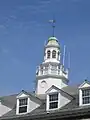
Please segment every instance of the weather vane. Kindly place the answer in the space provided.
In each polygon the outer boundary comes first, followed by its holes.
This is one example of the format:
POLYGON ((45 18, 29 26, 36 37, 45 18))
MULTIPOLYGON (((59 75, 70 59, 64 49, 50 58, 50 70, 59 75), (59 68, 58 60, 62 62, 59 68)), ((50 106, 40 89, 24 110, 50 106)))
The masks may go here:
POLYGON ((49 24, 50 22, 52 24, 53 32, 53 36, 54 38, 55 30, 55 22, 56 22, 54 18, 53 20, 49 20, 49 24))

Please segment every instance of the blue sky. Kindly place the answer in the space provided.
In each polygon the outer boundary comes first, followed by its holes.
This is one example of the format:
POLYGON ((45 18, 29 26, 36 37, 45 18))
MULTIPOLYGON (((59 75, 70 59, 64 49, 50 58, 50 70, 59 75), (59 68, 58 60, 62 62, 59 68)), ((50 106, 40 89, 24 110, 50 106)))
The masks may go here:
MULTIPOLYGON (((45 41, 52 35, 52 30, 51 26, 48 22, 49 20, 53 18, 53 14, 55 16, 56 22, 55 36, 57 37, 60 43, 63 53, 63 45, 65 44, 67 47, 67 54, 70 50, 71 56, 71 65, 69 77, 70 80, 70 84, 75 85, 82 83, 85 78, 89 78, 87 79, 90 80, 90 52, 89 54, 90 48, 90 0, 0 0, 0 95, 5 95, 19 92, 23 89, 31 91, 35 89, 35 76, 36 66, 38 66, 43 61, 44 45, 45 41)), ((67 67, 67 57, 65 63, 66 67, 67 67)))

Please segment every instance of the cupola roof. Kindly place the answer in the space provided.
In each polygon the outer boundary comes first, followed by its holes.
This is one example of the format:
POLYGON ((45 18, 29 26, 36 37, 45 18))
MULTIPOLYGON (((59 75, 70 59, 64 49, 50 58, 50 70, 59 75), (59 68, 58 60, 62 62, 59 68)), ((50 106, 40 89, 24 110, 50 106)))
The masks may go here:
POLYGON ((49 37, 47 44, 47 46, 53 46, 60 47, 59 42, 58 44, 58 39, 55 37, 49 37))

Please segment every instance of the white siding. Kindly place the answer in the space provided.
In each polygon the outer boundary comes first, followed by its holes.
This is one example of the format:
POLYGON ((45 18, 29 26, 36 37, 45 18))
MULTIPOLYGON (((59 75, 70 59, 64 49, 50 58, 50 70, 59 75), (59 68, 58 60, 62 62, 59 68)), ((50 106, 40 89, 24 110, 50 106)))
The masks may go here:
POLYGON ((81 88, 83 88, 90 87, 90 84, 86 83, 81 86, 81 88))
POLYGON ((64 106, 70 102, 72 98, 73 97, 71 97, 65 93, 63 92, 61 92, 60 95, 60 108, 64 106))
POLYGON ((11 108, 7 108, 9 107, 2 105, 0 102, 0 116, 4 115, 5 114, 11 110, 11 108))
POLYGON ((53 85, 60 89, 66 86, 67 86, 67 85, 64 80, 55 78, 45 78, 47 79, 38 80, 37 90, 37 94, 45 94, 46 91, 53 85), (42 88, 41 85, 41 83, 43 80, 46 81, 47 85, 46 83, 45 87, 42 88))
POLYGON ((20 96, 22 98, 29 96, 25 94, 23 92, 20 96))
POLYGON ((19 98, 24 98, 29 96, 30 95, 26 95, 26 94, 22 92, 16 97, 19 98))
POLYGON ((78 87, 81 88, 90 87, 90 83, 87 83, 87 81, 85 81, 78 87))
POLYGON ((34 110, 35 109, 40 106, 40 105, 36 103, 30 99, 29 100, 29 107, 28 111, 30 112, 34 110))

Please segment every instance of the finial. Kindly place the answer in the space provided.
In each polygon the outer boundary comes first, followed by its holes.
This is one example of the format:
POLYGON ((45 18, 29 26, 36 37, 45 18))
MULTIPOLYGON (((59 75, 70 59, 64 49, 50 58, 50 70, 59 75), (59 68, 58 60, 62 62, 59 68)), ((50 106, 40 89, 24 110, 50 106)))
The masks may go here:
POLYGON ((87 82, 87 79, 83 80, 86 82, 87 82))
POLYGON ((88 81, 88 77, 86 77, 84 81, 87 82, 88 81))
POLYGON ((52 25, 53 31, 53 36, 54 38, 55 30, 55 24, 56 20, 54 18, 53 20, 49 20, 49 21, 52 25))

